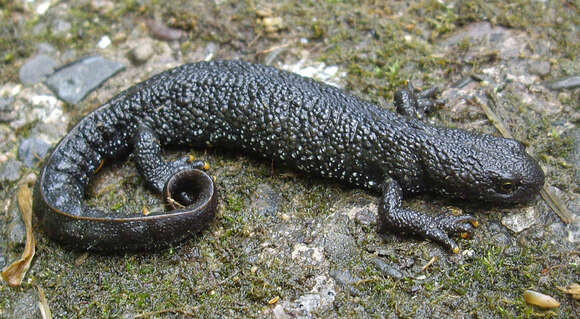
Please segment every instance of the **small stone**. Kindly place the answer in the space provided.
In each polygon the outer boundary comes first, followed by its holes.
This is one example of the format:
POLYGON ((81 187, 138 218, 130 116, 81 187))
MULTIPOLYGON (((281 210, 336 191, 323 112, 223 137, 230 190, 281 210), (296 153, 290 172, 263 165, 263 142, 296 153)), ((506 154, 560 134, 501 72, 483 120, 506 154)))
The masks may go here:
POLYGON ((8 122, 13 119, 14 119, 16 115, 14 107, 14 98, 9 96, 10 97, 0 97, 0 122, 8 122))
POLYGON ((272 314, 273 318, 278 319, 290 319, 291 317, 284 311, 284 307, 281 305, 279 304, 275 306, 272 312, 272 314))
POLYGON ((0 182, 12 182, 17 181, 20 177, 20 169, 22 165, 22 163, 16 160, 12 159, 5 161, 1 166, 0 164, 0 182))
POLYGON ((503 217, 501 221, 503 225, 512 231, 518 233, 530 227, 536 223, 538 217, 536 211, 534 207, 528 207, 524 213, 516 213, 507 215, 503 217))
POLYGON ((115 4, 113 1, 105 0, 91 0, 91 5, 93 9, 99 10, 100 13, 108 13, 115 9, 115 4))
POLYGON ((554 80, 545 84, 546 87, 553 90, 557 90, 574 89, 580 87, 580 76, 578 75, 574 75, 572 76, 566 77, 554 80))
POLYGON ((27 138, 22 141, 18 149, 18 157, 23 163, 27 167, 32 167, 42 159, 48 152, 50 145, 44 141, 38 138, 27 138))
POLYGON ((550 73, 551 66, 549 62, 545 61, 534 61, 529 63, 528 67, 528 71, 532 74, 538 75, 540 76, 544 76, 550 73))
POLYGON ((350 294, 354 296, 360 295, 361 293, 355 283, 361 280, 360 278, 355 276, 347 269, 342 270, 340 269, 331 270, 329 274, 334 281, 342 288, 349 291, 350 294))
POLYGON ((109 46, 112 42, 109 36, 103 36, 99 41, 97 45, 99 48, 103 49, 109 46))
POLYGON ((57 19, 52 23, 51 28, 51 32, 56 35, 64 34, 68 32, 71 28, 72 26, 70 22, 60 19, 57 19))
POLYGON ((213 42, 209 42, 205 47, 203 50, 203 56, 205 61, 207 61, 211 60, 214 56, 218 49, 218 45, 213 42))
POLYGON ((385 262, 383 259, 377 257, 372 259, 372 260, 377 268, 379 270, 386 276, 391 277, 395 279, 402 279, 404 276, 402 272, 394 264, 385 262))
POLYGON ((338 263, 345 262, 356 256, 356 243, 353 237, 345 234, 346 233, 339 233, 337 228, 329 231, 325 231, 323 239, 323 243, 326 256, 330 259, 338 263))
POLYGON ((138 65, 144 64, 146 62, 152 57, 154 53, 154 49, 152 44, 149 42, 143 42, 135 47, 130 51, 129 52, 129 57, 133 64, 138 65))
MULTIPOLYGON (((569 154, 567 158, 571 163, 576 168, 580 167, 580 128, 574 128, 565 132, 563 136, 570 137, 573 144, 573 149, 569 154)), ((576 169, 575 172, 575 179, 578 180, 580 179, 580 170, 576 169)))
POLYGON ((9 243, 9 246, 24 246, 26 239, 26 229, 23 221, 22 220, 20 212, 16 203, 16 201, 13 201, 8 209, 8 221, 6 225, 6 239, 9 243))
POLYGON ((356 213, 355 218, 361 225, 370 226, 368 225, 376 224, 377 214, 369 209, 361 209, 356 213))
POLYGON ((51 1, 40 1, 35 4, 36 5, 35 12, 40 15, 42 15, 46 13, 51 6, 51 1))
POLYGON ((9 82, 0 87, 0 96, 7 96, 14 97, 19 94, 22 90, 22 85, 9 82))
POLYGON ((55 92, 59 98, 69 103, 74 104, 78 103, 83 99, 91 92, 112 76, 124 69, 124 66, 118 62, 105 59, 99 56, 90 56, 77 61, 61 69, 48 78, 46 82, 49 88, 55 92))
POLYGON ((279 207, 279 195, 270 185, 266 184, 260 184, 253 195, 251 201, 251 209, 261 216, 273 216, 278 211, 279 207))
POLYGON ((315 285, 310 291, 310 293, 305 294, 297 298, 296 303, 296 311, 308 314, 314 311, 323 311, 331 307, 336 295, 334 280, 324 275, 320 275, 315 278, 315 285))
POLYGON ((567 240, 572 243, 580 243, 580 198, 576 198, 568 203, 568 207, 570 211, 573 215, 573 222, 566 226, 567 236, 567 240))
POLYGON ((26 85, 34 84, 43 81, 52 74, 59 64, 55 59, 48 55, 44 54, 40 54, 33 57, 26 61, 19 71, 19 78, 22 83, 26 85))

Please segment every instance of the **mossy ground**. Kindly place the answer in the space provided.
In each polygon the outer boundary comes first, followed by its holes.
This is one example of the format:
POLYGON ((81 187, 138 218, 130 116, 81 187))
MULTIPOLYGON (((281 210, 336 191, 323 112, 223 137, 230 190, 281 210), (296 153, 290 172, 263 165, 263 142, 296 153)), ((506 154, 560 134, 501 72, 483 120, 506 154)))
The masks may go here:
MULTIPOLYGON (((580 47, 576 31, 580 25, 580 1, 465 1, 459 2, 421 1, 392 3, 377 1, 283 1, 274 4, 230 0, 193 4, 189 1, 125 1, 112 8, 97 8, 88 1, 59 3, 45 15, 35 15, 20 1, 0 1, 0 77, 3 82, 18 82, 18 67, 35 52, 35 43, 48 42, 62 52, 68 49, 90 53, 102 35, 110 35, 114 42, 122 42, 142 18, 154 18, 189 33, 176 50, 178 56, 211 42, 218 44, 217 58, 240 58, 259 62, 271 56, 273 47, 288 44, 279 59, 297 60, 308 52, 308 59, 338 65, 347 73, 343 80, 345 88, 384 106, 395 90, 411 78, 420 87, 456 80, 464 74, 477 74, 495 61, 483 59, 464 60, 463 55, 473 45, 468 39, 461 41, 450 55, 437 55, 432 51, 435 41, 471 23, 482 21, 528 32, 535 40, 550 42, 549 58, 553 67, 547 79, 580 73, 577 57, 580 47), (72 24, 68 33, 54 35, 49 28, 34 31, 37 25, 49 25, 56 15, 72 24), (263 17, 281 17, 282 25, 270 30, 263 17), (410 34, 413 40, 401 41, 410 34)), ((83 254, 62 249, 37 230, 37 254, 26 284, 16 290, 0 285, 0 317, 6 316, 21 294, 39 285, 45 291, 54 317, 112 318, 139 315, 155 317, 263 317, 274 306, 267 303, 277 296, 289 302, 308 292, 320 270, 316 265, 298 264, 290 257, 294 243, 310 243, 313 229, 340 208, 354 202, 373 202, 373 194, 313 178, 263 161, 211 149, 191 151, 199 158, 210 162, 221 191, 220 215, 207 231, 177 247, 156 253, 109 256, 83 254), (255 215, 248 209, 255 187, 263 182, 280 191, 279 212, 273 216, 255 215), (291 235, 272 235, 271 229, 284 229, 291 235), (262 252, 265 246, 272 250, 267 259, 262 252)), ((345 258, 345 263, 328 267, 348 270, 358 281, 338 288, 334 305, 315 317, 345 317, 431 318, 546 317, 570 318, 578 315, 578 304, 555 288, 580 281, 577 250, 572 250, 549 227, 557 218, 540 202, 536 204, 545 225, 514 235, 500 226, 502 208, 466 208, 467 212, 475 213, 483 225, 470 240, 459 241, 464 251, 474 251, 473 256, 451 255, 431 243, 388 235, 382 239, 374 226, 352 222, 346 226, 356 244, 356 255, 345 258), (535 289, 557 297, 563 304, 558 310, 544 311, 526 304, 521 296, 525 289, 535 289), (383 275, 369 260, 378 255, 404 268, 405 279, 397 280, 383 275), (490 241, 500 227, 513 244, 505 247, 490 241), (438 259, 427 270, 420 270, 435 255, 438 259)), ((541 115, 531 111, 508 87, 503 113, 516 136, 532 145, 543 166, 549 168, 548 182, 568 192, 578 192, 578 184, 573 178, 576 167, 566 163, 573 141, 557 133, 551 124, 575 116, 568 113, 541 115)), ((131 163, 123 163, 101 174, 91 201, 105 207, 130 211, 162 205, 144 188, 131 163)), ((444 109, 433 118, 440 125, 457 126, 486 118, 480 113, 458 116, 444 109)), ((409 205, 429 212, 452 206, 448 202, 426 196, 408 201, 409 205)), ((561 103, 578 113, 578 90, 561 97, 561 103)), ((96 106, 93 96, 84 103, 85 110, 96 106)), ((493 126, 486 124, 479 131, 494 132, 493 126)))

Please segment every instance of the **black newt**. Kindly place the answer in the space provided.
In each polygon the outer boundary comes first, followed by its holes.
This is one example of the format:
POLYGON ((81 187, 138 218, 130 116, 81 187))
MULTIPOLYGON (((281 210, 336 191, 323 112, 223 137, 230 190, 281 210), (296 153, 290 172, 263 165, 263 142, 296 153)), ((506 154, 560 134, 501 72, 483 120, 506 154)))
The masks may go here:
POLYGON ((76 249, 104 251, 144 250, 159 248, 181 240, 202 229, 214 216, 217 197, 213 181, 202 169, 203 163, 189 161, 185 158, 174 161, 163 161, 160 150, 165 146, 202 147, 209 145, 253 154, 283 163, 298 170, 341 181, 380 193, 379 229, 419 235, 436 241, 456 252, 459 246, 448 236, 472 231, 476 221, 472 216, 430 215, 402 208, 402 196, 424 192, 432 192, 446 197, 496 203, 522 203, 535 197, 544 182, 544 174, 536 160, 526 153, 524 146, 515 140, 425 124, 418 118, 433 106, 433 89, 418 93, 411 88, 396 92, 395 103, 399 114, 387 111, 336 88, 272 67, 238 61, 210 61, 183 65, 161 73, 122 92, 83 118, 58 144, 47 159, 35 187, 34 208, 45 231, 54 240, 76 249), (135 154, 138 169, 150 187, 167 197, 171 206, 166 214, 124 216, 87 206, 84 202, 85 188, 102 163, 118 160, 131 152, 135 154))

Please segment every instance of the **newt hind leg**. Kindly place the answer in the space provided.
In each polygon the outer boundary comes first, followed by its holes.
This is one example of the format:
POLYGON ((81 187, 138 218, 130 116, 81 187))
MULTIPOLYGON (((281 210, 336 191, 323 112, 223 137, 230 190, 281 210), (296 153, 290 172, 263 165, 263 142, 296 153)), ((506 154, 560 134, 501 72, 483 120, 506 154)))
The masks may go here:
POLYGON ((405 116, 419 119, 423 119, 427 113, 430 113, 435 107, 435 106, 443 103, 443 101, 435 98, 440 89, 436 85, 423 91, 417 91, 409 81, 407 88, 398 90, 395 94, 394 99, 394 104, 398 113, 405 116))
POLYGON ((163 195, 169 209, 178 209, 193 205, 200 200, 204 192, 213 182, 209 176, 200 169, 208 169, 207 163, 197 160, 192 160, 190 156, 185 156, 174 161, 165 161, 161 155, 162 151, 157 134, 145 124, 140 124, 133 141, 137 167, 139 172, 149 186, 156 192, 163 195))

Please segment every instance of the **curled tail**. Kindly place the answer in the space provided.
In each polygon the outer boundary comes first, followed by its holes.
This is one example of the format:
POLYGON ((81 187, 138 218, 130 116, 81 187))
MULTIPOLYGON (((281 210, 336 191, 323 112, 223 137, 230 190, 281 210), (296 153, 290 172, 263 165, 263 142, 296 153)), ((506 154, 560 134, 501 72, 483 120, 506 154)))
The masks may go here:
POLYGON ((137 124, 116 111, 114 107, 104 105, 81 120, 58 144, 46 160, 35 186, 34 197, 34 209, 46 234, 54 240, 69 247, 82 250, 107 251, 150 250, 166 246, 174 242, 180 241, 199 231, 213 218, 216 204, 216 194, 211 177, 202 172, 188 178, 193 180, 198 201, 191 206, 173 210, 165 214, 143 216, 139 211, 129 215, 122 215, 117 212, 104 210, 89 206, 84 202, 85 190, 91 179, 100 168, 105 160, 114 160, 127 155, 132 149, 132 138, 136 131, 137 124))

